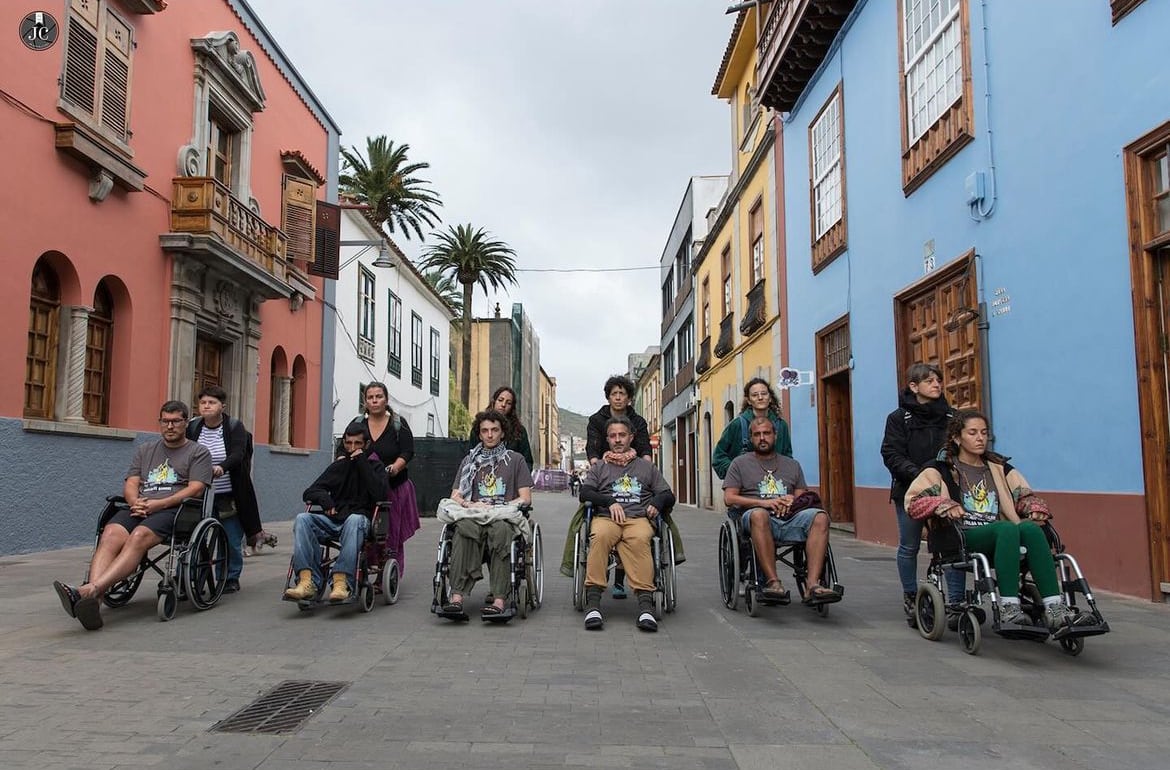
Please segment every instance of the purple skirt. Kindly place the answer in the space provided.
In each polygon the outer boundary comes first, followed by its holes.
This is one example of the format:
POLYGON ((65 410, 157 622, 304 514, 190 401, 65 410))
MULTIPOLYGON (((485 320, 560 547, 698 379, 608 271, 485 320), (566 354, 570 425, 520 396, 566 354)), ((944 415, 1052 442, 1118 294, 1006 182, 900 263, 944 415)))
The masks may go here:
POLYGON ((395 551, 401 575, 405 570, 404 543, 421 527, 414 483, 408 479, 400 485, 391 488, 388 498, 391 504, 387 541, 389 546, 395 551))

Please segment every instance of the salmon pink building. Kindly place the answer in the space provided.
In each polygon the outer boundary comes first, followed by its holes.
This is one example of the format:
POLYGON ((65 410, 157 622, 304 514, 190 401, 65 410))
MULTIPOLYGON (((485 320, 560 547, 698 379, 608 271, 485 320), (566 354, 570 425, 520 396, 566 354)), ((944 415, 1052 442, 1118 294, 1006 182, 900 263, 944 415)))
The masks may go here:
POLYGON ((322 372, 332 370, 333 325, 322 323, 337 265, 336 185, 339 129, 244 0, 56 0, 50 3, 7 0, 0 15, 0 124, 7 179, 0 203, 0 354, 10 375, 0 379, 0 509, 15 515, 0 516, 0 555, 88 541, 105 495, 119 493, 134 441, 157 435, 159 405, 170 398, 189 403, 205 384, 218 384, 228 392, 228 410, 253 432, 256 443, 255 476, 264 518, 286 518, 297 510, 301 489, 320 468, 328 443, 330 410, 322 408, 322 372))

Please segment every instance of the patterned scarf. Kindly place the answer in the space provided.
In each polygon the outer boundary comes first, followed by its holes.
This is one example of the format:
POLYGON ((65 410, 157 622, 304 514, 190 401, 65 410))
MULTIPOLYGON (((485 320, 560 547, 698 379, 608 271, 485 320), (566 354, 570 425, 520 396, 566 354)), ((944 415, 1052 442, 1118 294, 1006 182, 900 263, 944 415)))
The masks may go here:
POLYGON ((489 465, 494 468, 501 461, 506 467, 508 463, 508 449, 502 442, 493 449, 485 449, 482 443, 476 445, 470 452, 466 463, 459 479, 458 492, 465 501, 471 502, 473 482, 479 470, 489 465))

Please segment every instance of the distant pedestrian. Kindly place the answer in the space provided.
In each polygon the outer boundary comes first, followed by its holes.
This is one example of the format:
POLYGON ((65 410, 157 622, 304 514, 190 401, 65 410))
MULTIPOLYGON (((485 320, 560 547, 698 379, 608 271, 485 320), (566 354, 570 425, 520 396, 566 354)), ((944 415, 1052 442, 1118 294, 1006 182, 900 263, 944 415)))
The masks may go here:
POLYGON ((724 478, 732 461, 741 454, 752 451, 749 426, 752 419, 766 417, 772 422, 776 437, 774 449, 776 454, 792 457, 793 451, 789 426, 780 414, 780 405, 775 393, 766 380, 757 377, 748 381, 744 388, 740 415, 731 421, 725 428, 713 452, 712 466, 719 478, 724 478))

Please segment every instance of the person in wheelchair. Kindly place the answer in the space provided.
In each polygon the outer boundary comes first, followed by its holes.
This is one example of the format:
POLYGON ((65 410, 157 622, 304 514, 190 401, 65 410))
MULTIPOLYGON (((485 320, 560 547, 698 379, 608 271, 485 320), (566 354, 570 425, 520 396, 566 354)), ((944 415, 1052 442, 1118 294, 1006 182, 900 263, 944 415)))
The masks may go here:
POLYGON ((756 417, 748 424, 753 452, 739 455, 730 463, 723 481, 724 499, 729 515, 750 537, 758 565, 765 581, 760 596, 771 603, 786 604, 792 599, 776 572, 776 543, 803 541, 809 577, 802 602, 811 607, 841 601, 841 593, 819 583, 825 566, 829 535, 829 514, 815 505, 801 508, 798 501, 808 490, 799 461, 777 453, 775 427, 769 417, 756 417))
POLYGON ((329 603, 340 603, 349 600, 357 586, 350 585, 350 578, 355 572, 360 548, 365 539, 375 505, 387 499, 388 489, 386 468, 377 456, 369 452, 365 433, 362 425, 350 424, 342 440, 342 454, 304 491, 303 499, 308 505, 320 508, 320 512, 308 511, 298 514, 294 522, 293 533, 294 545, 293 566, 298 582, 283 593, 286 599, 297 601, 311 601, 316 597, 323 580, 320 543, 332 539, 340 540, 340 549, 332 568, 332 584, 328 599, 329 603))
POLYGON ((945 449, 914 479, 903 500, 911 517, 919 520, 935 516, 954 521, 962 531, 967 549, 992 557, 1000 596, 999 617, 1000 626, 1035 627, 1031 618, 1022 608, 1020 599, 1021 549, 1043 603, 1044 620, 1050 633, 1059 637, 1076 624, 1096 622, 1092 613, 1073 614, 1063 598, 1051 549, 1042 526, 1051 519, 1047 503, 1033 493, 1025 478, 1001 455, 989 450, 989 425, 985 416, 977 410, 959 410, 947 425, 945 449))
POLYGON ((604 428, 609 450, 604 459, 591 467, 581 486, 580 501, 594 505, 585 581, 585 629, 600 630, 605 623, 599 604, 607 584, 607 568, 611 551, 616 547, 623 568, 636 597, 638 614, 636 625, 640 630, 652 632, 658 630, 654 613, 654 569, 650 545, 653 532, 651 521, 675 505, 675 497, 658 468, 643 457, 635 457, 619 464, 611 457, 625 457, 634 438, 636 428, 624 415, 607 418, 604 428))
POLYGON ((134 572, 150 549, 171 538, 180 506, 185 499, 201 497, 212 483, 212 460, 208 449, 186 437, 185 430, 189 413, 187 405, 179 401, 167 401, 160 409, 160 439, 137 445, 126 476, 123 495, 129 507, 118 511, 105 525, 91 561, 89 582, 77 587, 58 581, 53 584, 66 613, 78 619, 87 631, 101 628, 100 600, 107 590, 134 572))
POLYGON ((489 555, 488 560, 491 600, 481 608, 481 617, 485 620, 506 620, 512 611, 505 603, 511 589, 511 546, 521 506, 530 506, 533 481, 525 457, 504 445, 506 417, 497 411, 489 410, 476 414, 473 428, 480 441, 460 463, 450 498, 439 502, 439 519, 454 523, 454 535, 449 567, 451 594, 437 615, 454 620, 465 620, 464 601, 482 575, 485 547, 489 555))

